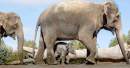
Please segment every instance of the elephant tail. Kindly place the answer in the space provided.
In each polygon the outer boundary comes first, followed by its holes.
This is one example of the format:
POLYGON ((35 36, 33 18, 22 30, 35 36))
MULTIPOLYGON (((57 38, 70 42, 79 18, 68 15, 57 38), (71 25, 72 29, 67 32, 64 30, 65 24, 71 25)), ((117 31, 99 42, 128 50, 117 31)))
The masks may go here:
POLYGON ((33 59, 35 56, 35 46, 37 34, 38 29, 40 25, 40 23, 39 21, 36 25, 34 37, 33 42, 33 47, 32 45, 33 49, 33 59))

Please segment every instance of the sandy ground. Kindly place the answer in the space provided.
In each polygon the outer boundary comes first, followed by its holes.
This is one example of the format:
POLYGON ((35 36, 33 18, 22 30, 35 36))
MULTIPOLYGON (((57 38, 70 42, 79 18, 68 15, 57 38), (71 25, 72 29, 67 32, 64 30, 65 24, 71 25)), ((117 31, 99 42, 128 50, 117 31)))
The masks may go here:
POLYGON ((46 65, 48 64, 44 65, 45 64, 37 65, 31 65, 33 64, 27 65, 0 65, 0 68, 130 68, 130 63, 129 65, 123 62, 117 63, 112 63, 106 62, 108 63, 105 62, 103 63, 98 63, 95 65, 91 65, 79 64, 75 64, 61 65, 46 65))

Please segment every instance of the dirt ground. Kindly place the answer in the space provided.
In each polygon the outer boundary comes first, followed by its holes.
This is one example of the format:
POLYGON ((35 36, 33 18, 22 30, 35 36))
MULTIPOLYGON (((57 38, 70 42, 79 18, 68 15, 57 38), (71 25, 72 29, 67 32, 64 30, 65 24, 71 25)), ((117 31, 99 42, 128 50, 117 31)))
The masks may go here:
POLYGON ((124 62, 116 63, 105 62, 101 63, 98 63, 94 65, 90 65, 80 64, 75 64, 61 65, 46 65, 48 64, 44 65, 45 64, 37 65, 31 65, 33 64, 27 65, 0 65, 0 68, 130 68, 130 63, 129 65, 124 62))

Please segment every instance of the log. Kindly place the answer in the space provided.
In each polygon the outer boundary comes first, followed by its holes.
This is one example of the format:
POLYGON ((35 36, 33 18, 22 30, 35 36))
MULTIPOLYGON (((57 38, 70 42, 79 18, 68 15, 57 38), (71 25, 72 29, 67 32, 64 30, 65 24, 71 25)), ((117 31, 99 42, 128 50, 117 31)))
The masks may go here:
MULTIPOLYGON (((108 48, 98 48, 97 51, 96 59, 103 59, 101 60, 106 59, 119 60, 124 58, 119 47, 119 45, 116 45, 116 46, 108 48)), ((70 54, 66 57, 72 59, 82 58, 86 58, 87 51, 85 50, 87 49, 81 49, 79 50, 75 50, 76 54, 76 55, 69 53, 70 54)), ((34 49, 27 47, 23 47, 24 51, 28 51, 27 52, 32 54, 32 50, 34 49)), ((48 58, 47 57, 47 50, 45 49, 43 60, 44 59, 48 58)), ((129 49, 125 43, 125 49, 127 53, 129 52, 130 53, 130 47, 129 49)), ((35 49, 35 54, 36 52, 35 56, 37 53, 37 49, 35 49)), ((130 55, 130 54, 129 54, 129 55, 130 55)))
MULTIPOLYGON (((116 46, 108 48, 98 48, 97 51, 96 59, 98 60, 105 61, 114 61, 115 62, 122 61, 124 58, 120 49, 119 45, 116 45, 116 46)), ((68 54, 67 58, 72 59, 86 58, 87 51, 85 50, 87 49, 81 49, 79 50, 75 50, 76 54, 76 55, 69 53, 69 56, 68 54)), ((125 43, 125 49, 129 59, 130 59, 130 47, 129 49, 125 43)))

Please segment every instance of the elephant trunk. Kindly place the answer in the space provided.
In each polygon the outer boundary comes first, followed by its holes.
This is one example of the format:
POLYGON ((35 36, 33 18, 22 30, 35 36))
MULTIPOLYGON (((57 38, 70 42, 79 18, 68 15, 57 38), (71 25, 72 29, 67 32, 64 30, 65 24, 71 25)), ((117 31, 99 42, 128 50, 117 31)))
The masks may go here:
POLYGON ((129 60, 126 53, 124 46, 123 34, 122 34, 121 30, 117 29, 115 31, 117 38, 117 40, 119 44, 122 54, 124 57, 128 65, 129 64, 130 64, 129 60))
POLYGON ((23 50, 24 40, 24 36, 23 32, 22 23, 20 21, 19 26, 19 27, 17 31, 17 35, 18 45, 18 56, 21 64, 23 64, 23 50))

